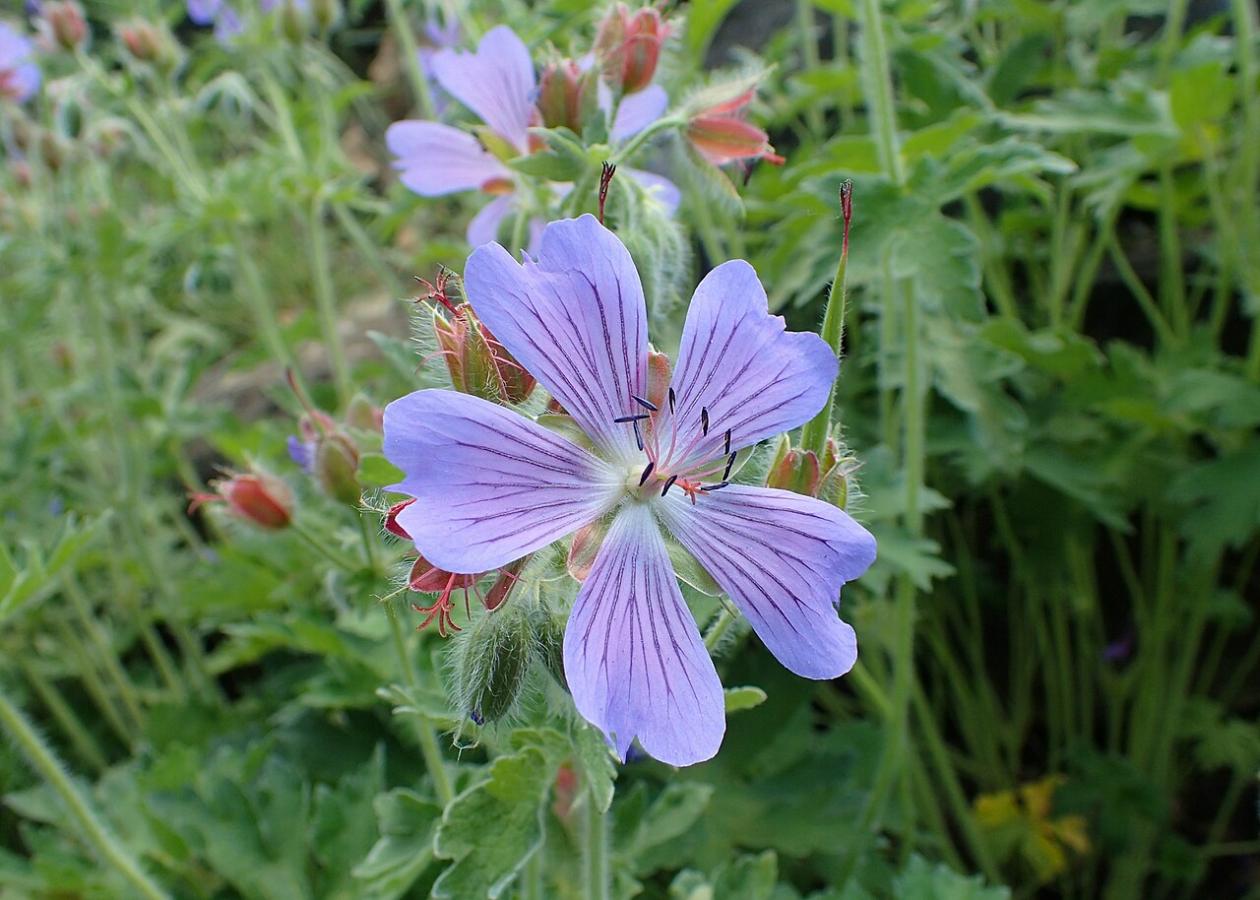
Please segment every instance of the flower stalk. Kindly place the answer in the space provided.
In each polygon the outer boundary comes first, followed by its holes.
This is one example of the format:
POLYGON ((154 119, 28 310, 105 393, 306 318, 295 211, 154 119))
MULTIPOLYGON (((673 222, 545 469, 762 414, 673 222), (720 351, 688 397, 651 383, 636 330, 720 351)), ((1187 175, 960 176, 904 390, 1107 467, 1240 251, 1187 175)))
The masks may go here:
POLYGON ((80 789, 73 783, 64 766, 22 712, 8 697, 4 688, 0 687, 0 723, 35 770, 60 798, 85 839, 104 862, 119 873, 141 897, 151 900, 166 900, 168 895, 143 869, 138 862, 110 832, 91 807, 80 789))
MULTIPOLYGON (((839 198, 842 216, 842 243, 840 257, 830 291, 820 336, 835 352, 838 359, 842 357, 847 298, 846 276, 849 246, 849 235, 852 216, 852 181, 847 181, 840 187, 839 198)), ((833 384, 827 403, 813 419, 804 426, 801 439, 801 449, 812 451, 821 458, 825 449, 826 441, 831 432, 831 416, 835 398, 835 388, 833 384)))

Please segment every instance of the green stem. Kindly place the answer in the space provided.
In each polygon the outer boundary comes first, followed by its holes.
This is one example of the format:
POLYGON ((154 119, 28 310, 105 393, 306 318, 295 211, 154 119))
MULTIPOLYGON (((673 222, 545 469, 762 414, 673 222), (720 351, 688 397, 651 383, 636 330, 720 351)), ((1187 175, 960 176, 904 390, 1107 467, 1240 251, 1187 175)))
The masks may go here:
POLYGON ((289 528, 312 548, 335 566, 348 573, 358 572, 362 567, 359 562, 344 555, 328 546, 325 540, 308 530, 305 526, 296 520, 291 520, 289 528))
POLYGON ((1109 237, 1109 246, 1110 256, 1122 280, 1141 308, 1160 341, 1166 346, 1174 346, 1178 343, 1176 336, 1160 311, 1156 302, 1135 271, 1113 232, 1109 237))
POLYGON ((375 537, 369 529, 366 518, 361 511, 357 515, 366 558, 370 571, 374 574, 380 574, 379 561, 376 549, 376 542, 375 537))
POLYGON ((55 626, 60 639, 77 663, 75 674, 107 724, 125 746, 133 749, 137 743, 137 737, 112 698, 104 687, 104 680, 90 650, 82 640, 77 631, 65 621, 58 619, 55 626))
POLYGON ((880 0, 863 0, 862 72, 868 112, 873 122, 881 167, 897 186, 905 185, 906 177, 900 151, 892 82, 881 10, 880 0))
MULTIPOLYGON (((802 69, 806 72, 817 72, 820 68, 820 60, 817 39, 815 33, 815 20, 812 0, 796 0, 796 17, 802 56, 802 69)), ((805 114, 806 122, 812 138, 816 139, 822 134, 823 128, 822 108, 816 103, 811 103, 806 107, 805 114)))
POLYGON ((386 0, 386 9, 390 27, 399 43, 399 47, 403 60, 403 67, 410 84, 420 118, 429 119, 434 117, 434 106, 428 82, 420 63, 417 42, 400 0, 386 0))
POLYGON ((353 381, 338 327, 335 291, 328 259, 327 231, 324 222, 324 206, 322 201, 316 197, 311 203, 307 218, 307 225, 311 257, 311 272, 314 283, 318 315, 323 338, 332 368, 339 398, 343 405, 348 402, 353 392, 353 381))
POLYGON ((294 356, 285 342, 273 304, 265 286, 265 282, 249 249, 243 230, 238 226, 231 229, 231 241, 235 260, 243 277, 245 298, 260 334, 273 358, 290 369, 301 384, 301 375, 294 356))
POLYGON ((87 800, 71 780, 62 764, 20 710, 9 699, 0 687, 0 721, 31 765, 60 798, 71 817, 78 825, 84 837, 104 862, 117 871, 137 892, 139 896, 152 900, 165 900, 168 896, 144 871, 139 864, 108 830, 88 804, 87 800))
MULTIPOLYGON (((415 734, 439 802, 444 808, 450 804, 454 795, 432 724, 425 715, 417 713, 413 717, 415 734)), ((418 685, 406 646, 406 639, 397 615, 392 605, 386 603, 386 613, 390 624, 392 641, 398 658, 402 676, 407 687, 414 690, 418 685)))
POLYGON ((53 683, 43 676, 34 665, 19 657, 18 663, 26 679, 44 704, 66 733, 79 756, 97 772, 103 772, 108 766, 108 762, 96 740, 79 719, 73 709, 53 683))
POLYGON ((89 602, 74 578, 66 578, 64 582, 66 596, 69 600, 82 629, 91 643, 96 648, 100 663, 128 714, 131 728, 143 731, 145 718, 135 689, 118 659, 114 648, 100 623, 92 613, 89 602))
MULTIPOLYGON (((830 290, 821 330, 821 337, 834 352, 838 361, 842 356, 847 297, 846 276, 848 252, 848 227, 846 223, 843 243, 835 275, 830 290)), ((831 431, 831 416, 835 398, 836 387, 834 381, 829 390, 827 400, 821 410, 804 426, 801 436, 801 449, 814 452, 821 460, 824 453, 827 439, 831 431)))
POLYGON ((344 204, 331 200, 329 206, 337 220, 352 242, 376 273, 385 288, 396 295, 402 287, 394 271, 383 257, 377 245, 367 233, 354 215, 344 204))
POLYGON ((662 131, 674 128, 678 128, 685 124, 685 119, 678 116, 664 116, 648 126, 634 136, 618 151, 614 155, 611 162, 618 166, 633 158, 634 154, 649 140, 662 131))
POLYGON ((704 637, 705 648, 711 653, 715 650, 736 619, 734 614, 724 606, 704 637))
POLYGON ((585 900, 607 900, 609 893, 609 879, 605 814, 599 808, 593 793, 588 792, 586 800, 584 842, 583 840, 583 874, 586 887, 585 900))

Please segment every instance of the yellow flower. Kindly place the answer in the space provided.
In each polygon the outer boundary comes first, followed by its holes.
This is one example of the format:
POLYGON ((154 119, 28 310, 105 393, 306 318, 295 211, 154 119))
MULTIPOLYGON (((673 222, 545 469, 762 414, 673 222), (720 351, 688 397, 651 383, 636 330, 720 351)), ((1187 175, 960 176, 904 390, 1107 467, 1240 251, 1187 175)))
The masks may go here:
POLYGON ((1067 780, 1062 776, 1054 775, 1011 789, 978 796, 974 802, 977 821, 987 833, 1000 858, 1005 862, 1020 861, 1031 870, 1040 883, 1048 882, 1067 869, 1069 851, 1080 854, 1088 853, 1090 847, 1085 818, 1077 815, 1051 817, 1054 791, 1067 780))

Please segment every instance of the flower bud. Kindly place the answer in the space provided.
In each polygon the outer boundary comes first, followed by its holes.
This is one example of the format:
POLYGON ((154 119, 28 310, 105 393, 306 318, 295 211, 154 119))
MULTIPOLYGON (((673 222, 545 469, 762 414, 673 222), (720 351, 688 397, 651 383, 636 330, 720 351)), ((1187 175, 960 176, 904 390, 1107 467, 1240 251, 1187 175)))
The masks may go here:
POLYGON ((626 94, 637 92, 650 84, 655 73, 662 46, 671 31, 656 8, 646 7, 632 12, 621 2, 604 17, 599 27, 594 47, 594 52, 606 79, 614 89, 626 94))
POLYGON ((526 556, 500 569, 498 577, 484 598, 484 606, 487 611, 493 611, 505 602, 518 580, 518 575, 530 557, 526 556))
POLYGON ((56 45, 65 50, 72 51, 82 46, 87 39, 88 29, 83 10, 76 0, 56 0, 42 5, 40 19, 40 30, 56 45))
POLYGON ((821 479, 821 472, 818 458, 815 452, 791 449, 770 470, 767 477, 767 486, 791 491, 810 496, 815 496, 821 479))
POLYGON ((672 375, 672 365, 668 356, 649 347, 648 353, 647 398, 651 403, 659 409, 664 407, 668 400, 668 391, 672 375))
POLYGON ((567 571, 577 582, 584 582, 591 572, 597 555, 608 529, 608 524, 600 519, 577 530, 574 535, 566 562, 567 571))
POLYGON ((343 12, 342 3, 338 0, 312 0, 311 5, 312 13, 317 27, 322 31, 328 31, 341 20, 343 12))
POLYGON ((747 121, 747 111, 755 94, 755 87, 749 87, 739 93, 717 101, 695 113, 688 122, 686 129, 687 138, 698 153, 712 164, 718 166, 738 161, 763 159, 777 165, 784 163, 784 158, 775 154, 765 131, 747 121))
POLYGON ((142 19, 133 19, 120 25, 117 32, 119 40, 130 55, 139 62, 150 64, 161 71, 170 71, 175 65, 178 58, 178 49, 174 39, 164 28, 142 19))
POLYGON ((537 644, 537 654, 549 673, 561 688, 569 690, 564 670, 563 655, 563 644, 565 625, 564 620, 541 608, 536 608, 533 614, 533 629, 537 644))
POLYGON ((284 0, 280 12, 280 19, 281 33, 290 43, 297 45, 301 43, 307 34, 307 24, 304 12, 294 0, 284 0))
POLYGON ((293 499, 288 487, 282 480, 260 473, 236 474, 212 483, 215 493, 194 495, 190 511, 205 503, 214 502, 225 502, 234 515, 265 529, 278 530, 289 526, 292 517, 293 499))
POLYGON ((537 106, 542 117, 542 124, 548 128, 565 127, 580 135, 587 116, 594 110, 597 100, 594 70, 583 72, 575 61, 569 60, 551 63, 544 67, 539 83, 537 106))
POLYGON ((432 327, 438 345, 445 359, 453 387, 458 391, 498 403, 516 404, 525 401, 534 389, 537 382, 506 350, 478 320, 468 304, 460 304, 453 315, 445 316, 435 307, 433 314, 432 327))
POLYGON ((455 647, 457 701, 465 711, 482 721, 492 722, 503 718, 511 711, 524 687, 533 655, 533 639, 528 612, 521 604, 508 604, 481 617, 474 627, 461 635, 455 647))
POLYGON ((350 401, 345 412, 345 424, 351 428, 369 432, 381 432, 383 425, 383 411, 369 400, 364 394, 358 392, 350 401))
POLYGON ((358 505, 361 495, 361 488, 357 480, 358 453, 351 441, 341 432, 333 432, 323 437, 317 444, 314 464, 315 476, 322 489, 333 499, 346 505, 358 505))

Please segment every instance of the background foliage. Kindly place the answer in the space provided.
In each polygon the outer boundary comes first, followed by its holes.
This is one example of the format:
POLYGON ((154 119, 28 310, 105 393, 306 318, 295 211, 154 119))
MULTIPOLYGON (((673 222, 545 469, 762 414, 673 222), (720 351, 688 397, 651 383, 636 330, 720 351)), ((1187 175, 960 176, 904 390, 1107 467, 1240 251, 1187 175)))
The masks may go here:
MULTIPOLYGON (((361 457, 364 509, 335 502, 285 456, 301 407, 283 377, 289 366, 318 405, 341 418, 357 393, 383 404, 426 379, 408 335, 410 277, 462 266, 467 199, 419 200, 393 180, 380 138, 411 105, 396 29, 439 12, 422 4, 351 2, 334 29, 284 37, 282 24, 225 48, 159 0, 93 0, 86 47, 41 54, 46 86, 27 109, 0 105, 0 694, 1 896, 373 897, 588 896, 605 863, 613 895, 692 898, 1260 897, 1257 825, 1260 501, 1260 110, 1255 6, 1178 0, 694 2, 679 7, 663 78, 675 100, 722 71, 768 64, 754 114, 788 164, 756 167, 744 183, 694 165, 669 137, 653 153, 685 189, 680 244, 666 261, 640 253, 644 273, 683 298, 711 263, 748 257, 793 328, 817 326, 840 245, 837 189, 855 183, 849 314, 837 415, 862 463, 856 513, 879 537, 880 562, 845 598, 863 656, 846 680, 815 685, 785 673, 737 626, 718 645, 731 719, 718 759, 680 772, 643 759, 616 767, 540 666, 508 721, 479 728, 462 711, 448 644, 429 630, 416 638, 406 597, 394 593, 405 549, 378 534, 388 467, 371 451, 361 457), (189 517, 186 500, 223 466, 281 474, 298 495, 294 527, 270 535, 212 510, 189 517), (117 29, 134 16, 170 27, 179 65, 145 66, 124 52, 117 29)), ((584 53, 602 9, 555 0, 444 6, 472 37, 506 20, 534 47, 584 53)), ((676 335, 682 307, 660 303, 659 324, 676 335)))

